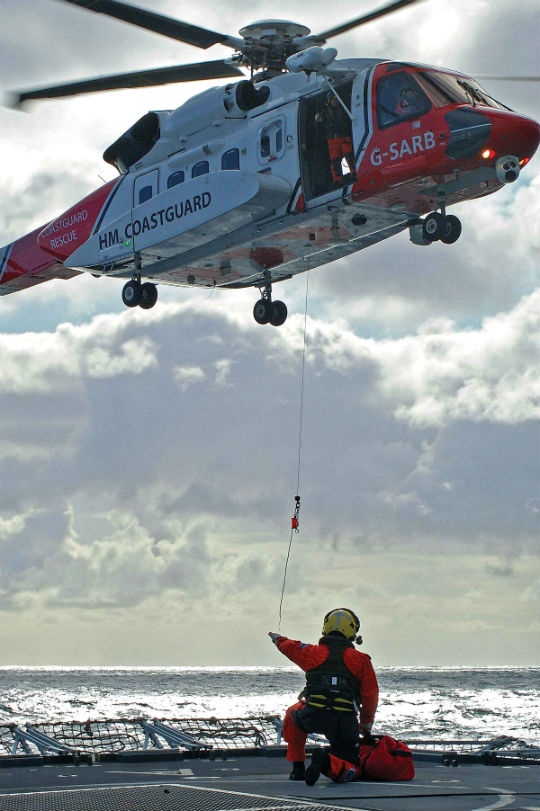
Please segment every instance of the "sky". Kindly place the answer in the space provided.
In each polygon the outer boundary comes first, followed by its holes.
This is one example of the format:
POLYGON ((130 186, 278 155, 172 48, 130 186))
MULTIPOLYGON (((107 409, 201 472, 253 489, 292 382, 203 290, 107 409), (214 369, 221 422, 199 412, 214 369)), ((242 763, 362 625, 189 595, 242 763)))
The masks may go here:
MULTIPOLYGON (((126 310, 120 300, 122 282, 86 276, 43 284, 0 300, 0 664, 286 665, 265 634, 278 629, 278 610, 297 481, 306 273, 279 286, 290 316, 282 328, 258 327, 251 314, 256 292, 163 288, 153 311, 126 310)), ((537 154, 516 183, 487 198, 454 207, 464 231, 456 245, 413 246, 403 234, 310 273, 300 476, 300 533, 293 535, 280 630, 290 637, 315 642, 328 609, 348 605, 360 615, 365 648, 377 665, 535 665, 539 657, 539 290, 540 160, 537 154)), ((23 112, 0 108, 0 245, 7 243, 53 218, 116 174, 101 158, 103 150, 149 109, 172 109, 210 84, 192 83, 155 89, 113 92, 34 105, 23 112)), ((0 90, 6 91, 110 73, 222 58, 230 52, 218 45, 206 52, 54 0, 0 0, 0 90)), ((343 56, 395 58, 451 67, 472 74, 534 75, 538 69, 540 7, 537 0, 429 0, 330 41, 343 56)), ((173 0, 154 0, 151 9, 233 35, 247 23, 271 16, 306 23, 315 33, 381 4, 346 0, 330 21, 327 2, 252 1, 248 13, 221 1, 184 5, 173 0)), ((487 90, 515 110, 540 119, 538 85, 484 80, 487 90)))

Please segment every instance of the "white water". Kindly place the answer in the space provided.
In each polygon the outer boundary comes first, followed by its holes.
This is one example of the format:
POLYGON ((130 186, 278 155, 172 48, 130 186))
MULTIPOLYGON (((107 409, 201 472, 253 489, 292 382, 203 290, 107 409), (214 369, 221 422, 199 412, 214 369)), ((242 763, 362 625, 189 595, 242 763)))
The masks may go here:
MULTIPOLYGON (((236 718, 260 715, 282 715, 287 706, 293 703, 304 682, 302 674, 295 667, 277 668, 221 668, 217 667, 195 668, 0 667, 0 725, 15 723, 141 717, 156 718, 221 717, 236 718)), ((520 738, 532 744, 540 745, 540 687, 538 670, 531 668, 380 668, 377 673, 381 695, 374 730, 406 738, 457 739, 491 738, 503 734, 520 738)))

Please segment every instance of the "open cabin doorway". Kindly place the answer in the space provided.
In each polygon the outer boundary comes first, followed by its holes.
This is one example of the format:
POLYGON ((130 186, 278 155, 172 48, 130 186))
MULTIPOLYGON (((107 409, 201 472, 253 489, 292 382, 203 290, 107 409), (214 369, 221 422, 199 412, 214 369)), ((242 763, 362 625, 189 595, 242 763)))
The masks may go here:
MULTIPOLYGON (((354 179, 354 150, 351 118, 328 87, 316 94, 302 98, 299 105, 299 126, 300 162, 304 199, 308 200, 324 195, 335 189, 352 183, 354 179)), ((349 111, 351 106, 352 80, 335 86, 335 90, 349 111)))

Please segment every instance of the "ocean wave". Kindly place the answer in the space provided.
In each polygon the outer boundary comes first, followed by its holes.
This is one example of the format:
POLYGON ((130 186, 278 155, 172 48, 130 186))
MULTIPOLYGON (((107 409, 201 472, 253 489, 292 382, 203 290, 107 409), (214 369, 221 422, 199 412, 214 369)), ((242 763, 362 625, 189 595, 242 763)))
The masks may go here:
MULTIPOLYGON (((282 715, 287 706, 293 703, 304 682, 302 674, 294 667, 193 668, 61 667, 0 667, 0 723, 79 721, 136 717, 171 719, 181 717, 243 718, 260 715, 282 715)), ((444 738, 467 739, 495 737, 502 734, 518 737, 536 745, 540 742, 540 693, 537 668, 378 668, 380 700, 375 729, 405 738, 444 738)))

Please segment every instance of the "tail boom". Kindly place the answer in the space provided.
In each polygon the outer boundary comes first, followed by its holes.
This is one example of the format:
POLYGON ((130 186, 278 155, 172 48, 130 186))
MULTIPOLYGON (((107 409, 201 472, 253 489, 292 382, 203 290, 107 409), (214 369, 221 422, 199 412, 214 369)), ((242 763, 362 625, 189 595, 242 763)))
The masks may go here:
POLYGON ((76 271, 67 268, 55 258, 38 248, 37 239, 44 227, 41 227, 0 249, 0 295, 6 295, 55 278, 67 279, 80 274, 76 271))
POLYGON ((92 193, 54 220, 0 249, 0 295, 5 295, 53 279, 68 279, 80 274, 80 271, 65 267, 64 263, 74 250, 86 241, 90 236, 94 227, 107 208, 108 203, 112 198, 120 182, 116 178, 92 193))

